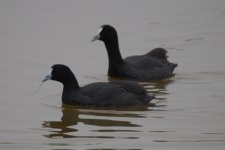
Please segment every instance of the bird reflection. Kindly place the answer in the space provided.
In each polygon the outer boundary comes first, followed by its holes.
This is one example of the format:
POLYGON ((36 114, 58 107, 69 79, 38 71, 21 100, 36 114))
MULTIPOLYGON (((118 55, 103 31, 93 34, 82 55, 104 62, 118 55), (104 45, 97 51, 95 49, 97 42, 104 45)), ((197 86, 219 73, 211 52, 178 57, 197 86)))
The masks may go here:
POLYGON ((49 134, 43 136, 50 138, 59 137, 67 138, 74 137, 68 133, 70 133, 77 132, 78 130, 70 126, 72 126, 77 124, 79 119, 78 116, 78 111, 77 111, 70 109, 62 109, 63 117, 62 115, 61 121, 44 121, 42 125, 45 128, 49 128, 51 129, 49 134))
POLYGON ((49 128, 49 132, 47 135, 43 135, 48 138, 69 138, 82 137, 80 136, 76 136, 75 134, 78 130, 79 129, 75 127, 78 123, 82 123, 86 125, 98 126, 103 127, 116 127, 114 126, 121 127, 140 127, 140 125, 131 123, 132 122, 126 121, 115 120, 105 119, 93 119, 93 117, 89 118, 83 118, 79 117, 80 115, 106 117, 114 118, 119 117, 129 117, 136 118, 136 117, 140 118, 145 117, 141 115, 134 113, 110 113, 105 110, 101 111, 99 111, 92 109, 78 109, 71 106, 65 105, 63 105, 61 110, 62 114, 61 121, 44 121, 42 124, 43 128, 49 128))
POLYGON ((163 80, 151 82, 139 82, 139 84, 141 84, 146 89, 149 94, 153 94, 155 97, 151 103, 150 107, 152 111, 165 111, 165 109, 167 105, 167 103, 166 103, 169 92, 167 90, 167 86, 168 86, 174 82, 175 82, 174 78, 172 75, 171 77, 163 80))
MULTIPOLYGON (((169 77, 165 79, 157 81, 147 82, 142 81, 138 82, 140 84, 146 89, 149 94, 152 94, 156 96, 159 95, 164 94, 168 94, 166 89, 168 85, 174 82, 174 78, 175 74, 174 74, 169 77)), ((109 77, 108 79, 109 81, 118 80, 118 78, 109 77)))
MULTIPOLYGON (((44 128, 48 128, 48 134, 44 135, 45 137, 50 138, 78 138, 76 137, 83 138, 109 138, 109 137, 97 137, 81 136, 76 136, 76 134, 79 130, 78 123, 81 123, 85 125, 89 125, 103 127, 140 127, 140 125, 129 122, 131 121, 126 121, 116 120, 116 118, 122 118, 120 117, 129 118, 145 118, 145 115, 136 113, 142 111, 149 111, 153 110, 152 108, 162 107, 164 106, 159 104, 155 105, 150 103, 150 106, 137 106, 118 108, 111 108, 115 111, 109 111, 109 109, 104 108, 98 109, 100 108, 92 108, 88 107, 88 108, 65 105, 63 104, 61 108, 62 116, 60 121, 43 121, 42 126, 44 128), (108 119, 97 119, 102 117, 106 118, 108 119), (92 117, 96 115, 96 119, 92 117), (83 115, 86 118, 82 118, 83 115), (90 117, 88 119, 88 116, 92 116, 90 117)), ((167 85, 174 81, 170 79, 157 82, 151 82, 153 83, 145 82, 140 82, 150 94, 154 94, 159 103, 167 98, 164 96, 168 94, 166 89, 167 85)), ((111 139, 116 137, 110 137, 111 139)), ((135 132, 138 130, 134 130, 135 132)))
POLYGON ((147 91, 150 95, 151 93, 156 95, 159 94, 168 94, 166 89, 168 85, 174 82, 174 78, 168 78, 163 80, 152 82, 139 82, 147 91))

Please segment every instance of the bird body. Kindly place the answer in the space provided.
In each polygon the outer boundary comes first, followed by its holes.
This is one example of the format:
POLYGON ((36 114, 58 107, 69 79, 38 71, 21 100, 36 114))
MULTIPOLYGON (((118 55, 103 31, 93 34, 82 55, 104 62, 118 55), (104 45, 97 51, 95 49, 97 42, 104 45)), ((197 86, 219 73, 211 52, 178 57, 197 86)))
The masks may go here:
POLYGON ((120 53, 118 37, 117 33, 115 28, 109 25, 103 25, 99 31, 98 35, 95 36, 92 41, 99 40, 104 42, 107 51, 109 62, 108 71, 108 75, 112 77, 122 78, 126 78, 136 80, 146 81, 155 80, 160 80, 168 77, 171 76, 174 70, 177 66, 177 64, 171 63, 167 60, 167 55, 166 57, 167 52, 165 49, 161 48, 156 48, 152 50, 146 54, 142 55, 131 56, 124 59, 122 57, 120 53))
POLYGON ((106 82, 98 82, 89 84, 79 88, 78 90, 74 91, 72 90, 68 91, 64 90, 63 92, 62 99, 63 99, 65 103, 70 104, 81 105, 85 105, 106 106, 123 106, 136 105, 147 104, 150 102, 151 98, 141 86, 137 86, 137 84, 129 81, 115 82, 117 81, 106 82))
POLYGON ((43 81, 44 82, 50 79, 53 80, 60 82, 64 85, 63 86, 62 101, 66 104, 74 105, 97 106, 120 106, 141 105, 145 105, 149 103, 154 97, 147 94, 146 90, 140 85, 137 83, 133 81, 121 81, 117 80, 108 82, 99 82, 88 84, 82 87, 79 86, 77 81, 74 75, 71 70, 67 66, 59 64, 57 64, 52 66, 52 69, 51 74, 47 75, 43 81))

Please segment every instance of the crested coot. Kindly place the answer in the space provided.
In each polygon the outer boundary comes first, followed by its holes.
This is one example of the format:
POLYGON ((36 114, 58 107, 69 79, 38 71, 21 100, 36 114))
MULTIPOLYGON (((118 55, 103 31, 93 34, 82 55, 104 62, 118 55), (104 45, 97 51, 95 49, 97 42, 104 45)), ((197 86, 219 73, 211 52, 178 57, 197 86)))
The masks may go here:
POLYGON ((171 76, 174 70, 177 66, 178 65, 174 63, 170 63, 167 59, 167 52, 165 49, 161 48, 156 48, 147 53, 148 54, 126 57, 128 58, 123 59, 120 53, 118 37, 117 32, 115 28, 109 25, 102 25, 99 30, 97 35, 93 37, 92 41, 94 41, 99 40, 104 42, 108 55, 109 62, 108 69, 108 75, 112 77, 123 78, 146 81, 163 79, 168 77, 171 76))
POLYGON ((146 90, 142 86, 137 83, 133 81, 119 81, 103 82, 99 82, 93 83, 80 87, 78 83, 76 78, 70 68, 64 65, 60 64, 56 64, 51 67, 51 72, 47 75, 45 77, 42 82, 44 82, 50 79, 63 83, 62 101, 66 104, 76 105, 99 106, 122 106, 141 105, 145 105, 149 103, 154 97, 147 94, 146 90))

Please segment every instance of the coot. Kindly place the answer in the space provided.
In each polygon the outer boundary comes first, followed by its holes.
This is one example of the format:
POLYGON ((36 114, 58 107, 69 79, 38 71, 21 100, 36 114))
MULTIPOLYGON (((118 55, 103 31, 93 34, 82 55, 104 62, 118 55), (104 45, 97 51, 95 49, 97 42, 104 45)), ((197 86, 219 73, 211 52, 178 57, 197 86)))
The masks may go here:
POLYGON ((107 106, 122 106, 141 105, 145 105, 149 103, 154 97, 147 94, 146 90, 142 86, 137 83, 133 81, 122 81, 100 82, 93 83, 80 87, 76 78, 70 68, 64 65, 60 64, 56 64, 51 67, 51 74, 46 75, 42 82, 44 82, 50 79, 63 83, 62 101, 66 104, 74 105, 107 106))
POLYGON ((97 35, 93 37, 92 41, 94 41, 99 40, 104 42, 108 55, 109 62, 108 69, 108 75, 112 77, 123 78, 146 81, 153 80, 158 80, 166 78, 172 75, 175 67, 178 65, 174 63, 170 63, 167 59, 167 52, 165 49, 161 48, 156 48, 147 53, 147 54, 135 56, 131 56, 124 59, 122 57, 120 53, 118 38, 117 32, 115 28, 109 25, 102 25, 97 35))

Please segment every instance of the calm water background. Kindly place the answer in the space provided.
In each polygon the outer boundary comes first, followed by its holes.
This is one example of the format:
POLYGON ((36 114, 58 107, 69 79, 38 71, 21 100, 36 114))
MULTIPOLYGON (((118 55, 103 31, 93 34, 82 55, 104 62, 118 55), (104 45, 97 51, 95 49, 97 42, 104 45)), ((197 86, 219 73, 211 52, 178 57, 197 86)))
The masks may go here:
POLYGON ((147 150, 151 149, 158 150, 166 149, 177 150, 194 149, 215 150, 224 149, 225 145, 225 20, 225 0, 149 0, 127 1, 113 0, 109 1, 101 0, 84 1, 58 0, 41 0, 37 1, 27 0, 0 0, 0 7, 0 95, 0 149, 4 150, 13 149, 33 150, 37 149, 56 150, 64 149, 105 150, 113 149, 118 150, 147 150), (36 91, 42 78, 53 64, 58 63, 69 65, 78 79, 81 86, 88 83, 108 80, 106 75, 108 62, 104 45, 100 42, 90 43, 91 38, 102 24, 112 24, 118 29, 122 57, 138 54, 143 54, 156 47, 168 48, 170 61, 179 63, 179 67, 175 71, 176 75, 172 78, 156 83, 142 83, 150 93, 156 94, 155 106, 145 107, 122 108, 118 110, 104 110, 85 108, 78 108, 61 105, 61 99, 62 85, 55 82, 48 82, 43 85, 39 92, 36 91))

